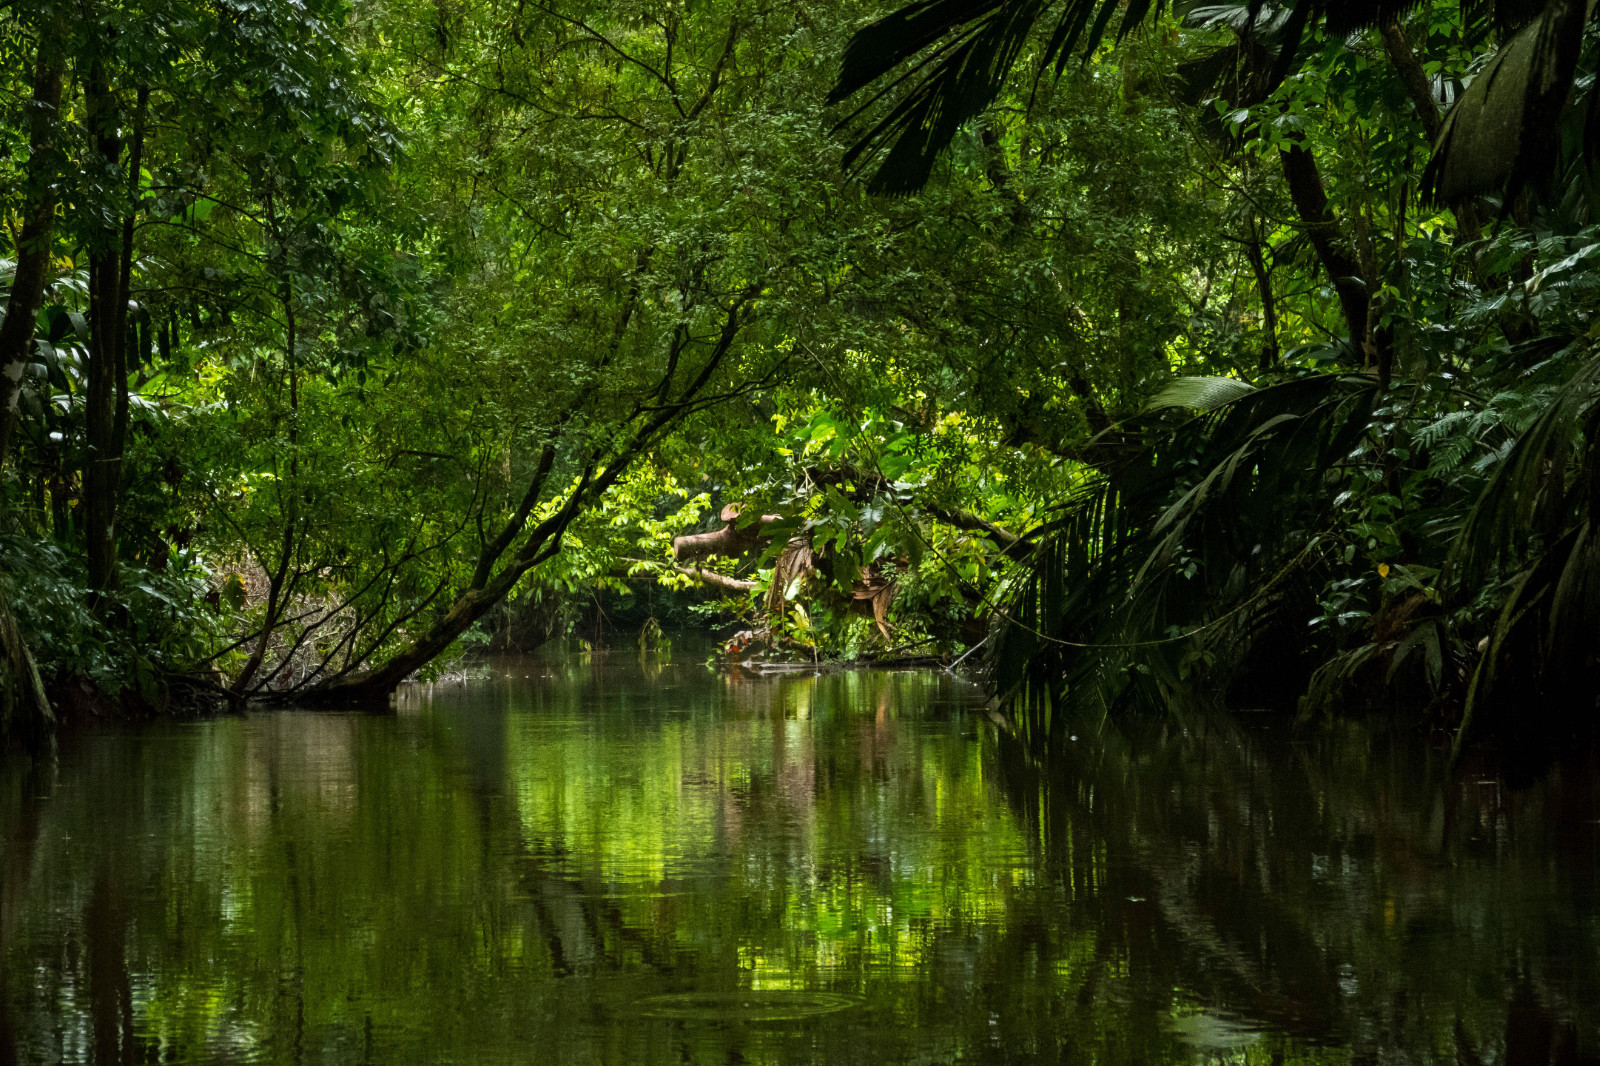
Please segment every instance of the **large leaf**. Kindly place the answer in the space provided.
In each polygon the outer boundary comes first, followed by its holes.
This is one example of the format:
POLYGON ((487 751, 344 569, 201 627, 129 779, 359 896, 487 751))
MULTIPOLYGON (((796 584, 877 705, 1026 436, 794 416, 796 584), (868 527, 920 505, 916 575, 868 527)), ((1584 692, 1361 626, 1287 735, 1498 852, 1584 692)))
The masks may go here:
POLYGON ((1499 192, 1509 198, 1530 182, 1537 182, 1549 173, 1557 157, 1560 118, 1571 90, 1592 0, 1548 0, 1541 15, 1518 31, 1471 83, 1447 115, 1422 181, 1424 195, 1440 203, 1457 203, 1479 194, 1499 192))
POLYGON ((837 81, 829 97, 829 103, 838 103, 894 70, 896 66, 944 38, 999 10, 1006 17, 1014 18, 1020 5, 1013 0, 919 0, 859 30, 848 44, 837 81))
POLYGON ((1236 378, 1209 376, 1189 376, 1176 378, 1152 398, 1146 405, 1147 411, 1176 407, 1208 412, 1240 399, 1257 391, 1254 385, 1236 378))

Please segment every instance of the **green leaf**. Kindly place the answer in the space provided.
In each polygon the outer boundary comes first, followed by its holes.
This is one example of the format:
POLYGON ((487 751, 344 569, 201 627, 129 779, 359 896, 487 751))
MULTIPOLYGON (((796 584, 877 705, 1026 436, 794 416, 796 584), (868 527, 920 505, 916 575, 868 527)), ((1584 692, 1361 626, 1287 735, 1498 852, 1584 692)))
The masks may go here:
POLYGON ((1182 407, 1204 412, 1213 410, 1237 401, 1257 391, 1251 384, 1234 377, 1177 377, 1147 403, 1146 410, 1182 407))

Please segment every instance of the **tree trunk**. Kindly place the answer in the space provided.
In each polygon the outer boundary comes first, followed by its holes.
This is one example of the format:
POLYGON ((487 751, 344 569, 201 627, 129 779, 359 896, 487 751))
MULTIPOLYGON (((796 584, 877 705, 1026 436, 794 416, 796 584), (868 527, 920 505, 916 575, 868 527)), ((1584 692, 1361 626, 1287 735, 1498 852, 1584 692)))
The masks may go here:
POLYGON ((310 690, 300 697, 308 702, 337 705, 366 705, 384 703, 401 682, 449 648, 469 628, 504 599, 524 574, 559 551, 561 537, 584 503, 607 490, 644 446, 645 440, 637 437, 633 445, 615 458, 598 477, 589 465, 563 507, 531 529, 510 561, 495 572, 496 561, 520 531, 553 464, 554 446, 547 446, 523 504, 500 534, 483 547, 472 585, 458 595, 450 609, 388 659, 377 666, 310 690))
POLYGON ((422 633, 377 667, 324 687, 310 690, 303 697, 307 702, 335 705, 363 705, 384 703, 400 683, 444 652, 476 622, 503 600, 523 574, 555 552, 553 547, 541 550, 536 548, 531 562, 511 564, 494 577, 485 588, 467 590, 459 596, 446 614, 436 620, 422 633))
POLYGON ((400 683, 444 652, 484 615, 501 603, 525 574, 560 551, 562 535, 584 506, 603 495, 672 418, 662 417, 655 420, 618 453, 597 476, 594 471, 595 461, 591 460, 563 506, 529 531, 511 560, 494 572, 496 561, 520 531, 553 464, 554 446, 547 447, 524 502, 510 523, 482 550, 472 585, 459 594, 449 610, 380 665, 310 690, 300 697, 308 702, 337 705, 367 705, 385 703, 400 683))
MULTIPOLYGON (((1389 60, 1399 74, 1419 120, 1430 142, 1436 142, 1442 127, 1443 119, 1433 95, 1430 80, 1422 64, 1396 20, 1391 18, 1379 26, 1389 60)), ((1461 242, 1474 243, 1482 238, 1482 228, 1475 204, 1468 202, 1456 206, 1457 233, 1461 242)))
MULTIPOLYGON (((103 231, 91 252, 89 286, 91 350, 87 368, 85 418, 88 453, 83 477, 87 558, 90 588, 99 592, 116 586, 115 518, 119 503, 129 404, 126 357, 127 314, 133 252, 133 237, 148 90, 140 89, 133 129, 133 139, 126 169, 129 197, 120 231, 103 231)), ((117 100, 98 65, 90 74, 86 88, 86 103, 95 147, 107 171, 115 171, 122 162, 123 143, 119 133, 122 117, 117 100)))
POLYGON ((1269 371, 1277 365, 1279 352, 1276 305, 1270 272, 1263 253, 1264 242, 1257 233, 1255 223, 1251 223, 1251 238, 1244 242, 1245 252, 1255 278, 1262 305, 1265 340, 1258 362, 1258 369, 1263 372, 1269 371))
POLYGON ((1352 343, 1362 350, 1367 350, 1372 340, 1368 335, 1371 279, 1363 277, 1361 268, 1331 209, 1318 167, 1311 153, 1300 144, 1280 149, 1280 156, 1291 198, 1309 239, 1338 297, 1352 343))
POLYGON ((54 712, 45 694, 37 669, 11 610, 8 591, 0 589, 0 749, 13 740, 34 744, 53 731, 55 724, 54 712))
MULTIPOLYGON (((669 426, 717 400, 703 395, 744 326, 743 312, 761 289, 752 283, 733 300, 708 357, 671 402, 666 401, 677 365, 648 396, 665 400, 649 407, 642 401, 621 428, 641 419, 638 427, 600 468, 601 452, 589 453, 577 482, 562 506, 529 530, 509 562, 499 565, 499 559, 523 530, 554 464, 555 442, 546 445, 527 492, 515 513, 496 536, 484 541, 470 586, 459 594, 450 609, 378 666, 331 681, 299 696, 308 702, 345 705, 385 703, 400 683, 446 650, 478 620, 502 602, 525 574, 560 551, 562 537, 582 508, 600 499, 669 426)), ((566 415, 556 425, 566 424, 566 415)))
POLYGON ((271 638, 286 608, 285 581, 290 564, 295 552, 295 522, 292 515, 285 523, 279 565, 269 578, 268 597, 261 631, 246 663, 228 689, 235 698, 248 694, 250 684, 265 660, 271 638))
POLYGON ((49 274, 56 205, 53 176, 59 168, 54 151, 64 72, 64 57, 52 27, 41 27, 31 104, 29 153, 25 173, 26 205, 16 253, 16 268, 7 310, 0 324, 0 467, 4 464, 15 422, 20 382, 30 349, 38 313, 49 274))
POLYGON ((1379 25, 1389 59, 1399 75, 1421 123, 1430 141, 1437 139, 1443 121, 1432 93, 1430 80, 1395 18, 1391 16, 1379 25))
POLYGON ((86 370, 85 426, 88 450, 82 482, 85 515, 86 547, 90 589, 107 590, 115 584, 116 557, 115 544, 115 516, 121 465, 113 447, 115 416, 114 371, 116 360, 112 305, 115 301, 114 256, 96 255, 91 258, 89 288, 92 349, 86 370))

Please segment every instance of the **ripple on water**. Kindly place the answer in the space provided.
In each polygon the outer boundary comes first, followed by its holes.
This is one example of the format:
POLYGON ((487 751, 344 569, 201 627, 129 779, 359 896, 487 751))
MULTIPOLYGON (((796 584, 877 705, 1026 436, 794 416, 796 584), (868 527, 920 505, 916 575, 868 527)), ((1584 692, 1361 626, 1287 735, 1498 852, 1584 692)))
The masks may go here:
POLYGON ((645 1017, 684 1021, 713 1022, 767 1022, 796 1021, 849 1009, 862 1002, 856 997, 837 993, 786 990, 747 990, 734 992, 697 992, 657 995, 646 997, 636 1002, 635 1009, 645 1017))
POLYGON ((1263 1035, 1260 1028, 1229 1012, 1210 1010, 1200 1010, 1180 1014, 1170 1020, 1170 1026, 1179 1040, 1199 1051, 1213 1053, 1236 1050, 1257 1043, 1263 1035))

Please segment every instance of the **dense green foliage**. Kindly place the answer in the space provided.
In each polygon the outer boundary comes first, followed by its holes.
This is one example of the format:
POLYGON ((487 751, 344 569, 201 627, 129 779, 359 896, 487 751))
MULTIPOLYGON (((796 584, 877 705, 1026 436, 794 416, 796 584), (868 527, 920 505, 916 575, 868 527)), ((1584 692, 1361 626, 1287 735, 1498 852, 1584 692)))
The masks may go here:
POLYGON ((1552 727, 1590 710, 1600 583, 1596 522, 1596 256, 1581 133, 1593 98, 1593 25, 1546 55, 1570 3, 1497 27, 1468 19, 1455 2, 1378 6, 1346 26, 1320 5, 1128 5, 1120 32, 1065 40, 1032 13, 972 82, 873 82, 935 41, 856 32, 889 9, 751 2, 528 4, 65 0, 8 6, 0 16, 0 252, 11 280, 1 340, 5 512, 0 551, 15 627, 0 617, 8 678, 28 676, 27 647, 56 705, 170 706, 200 698, 367 701, 536 616, 540 634, 595 592, 640 596, 649 582, 709 591, 707 618, 745 624, 730 653, 810 657, 977 654, 1015 729, 1048 742, 1066 717, 1153 699, 1427 707, 1446 724, 1505 722, 1501 693, 1541 690, 1552 727), (1478 168, 1488 80, 1536 40, 1522 61, 1545 95, 1528 97, 1510 171, 1478 168), (874 196, 842 167, 851 145, 921 135, 906 196, 874 196))

